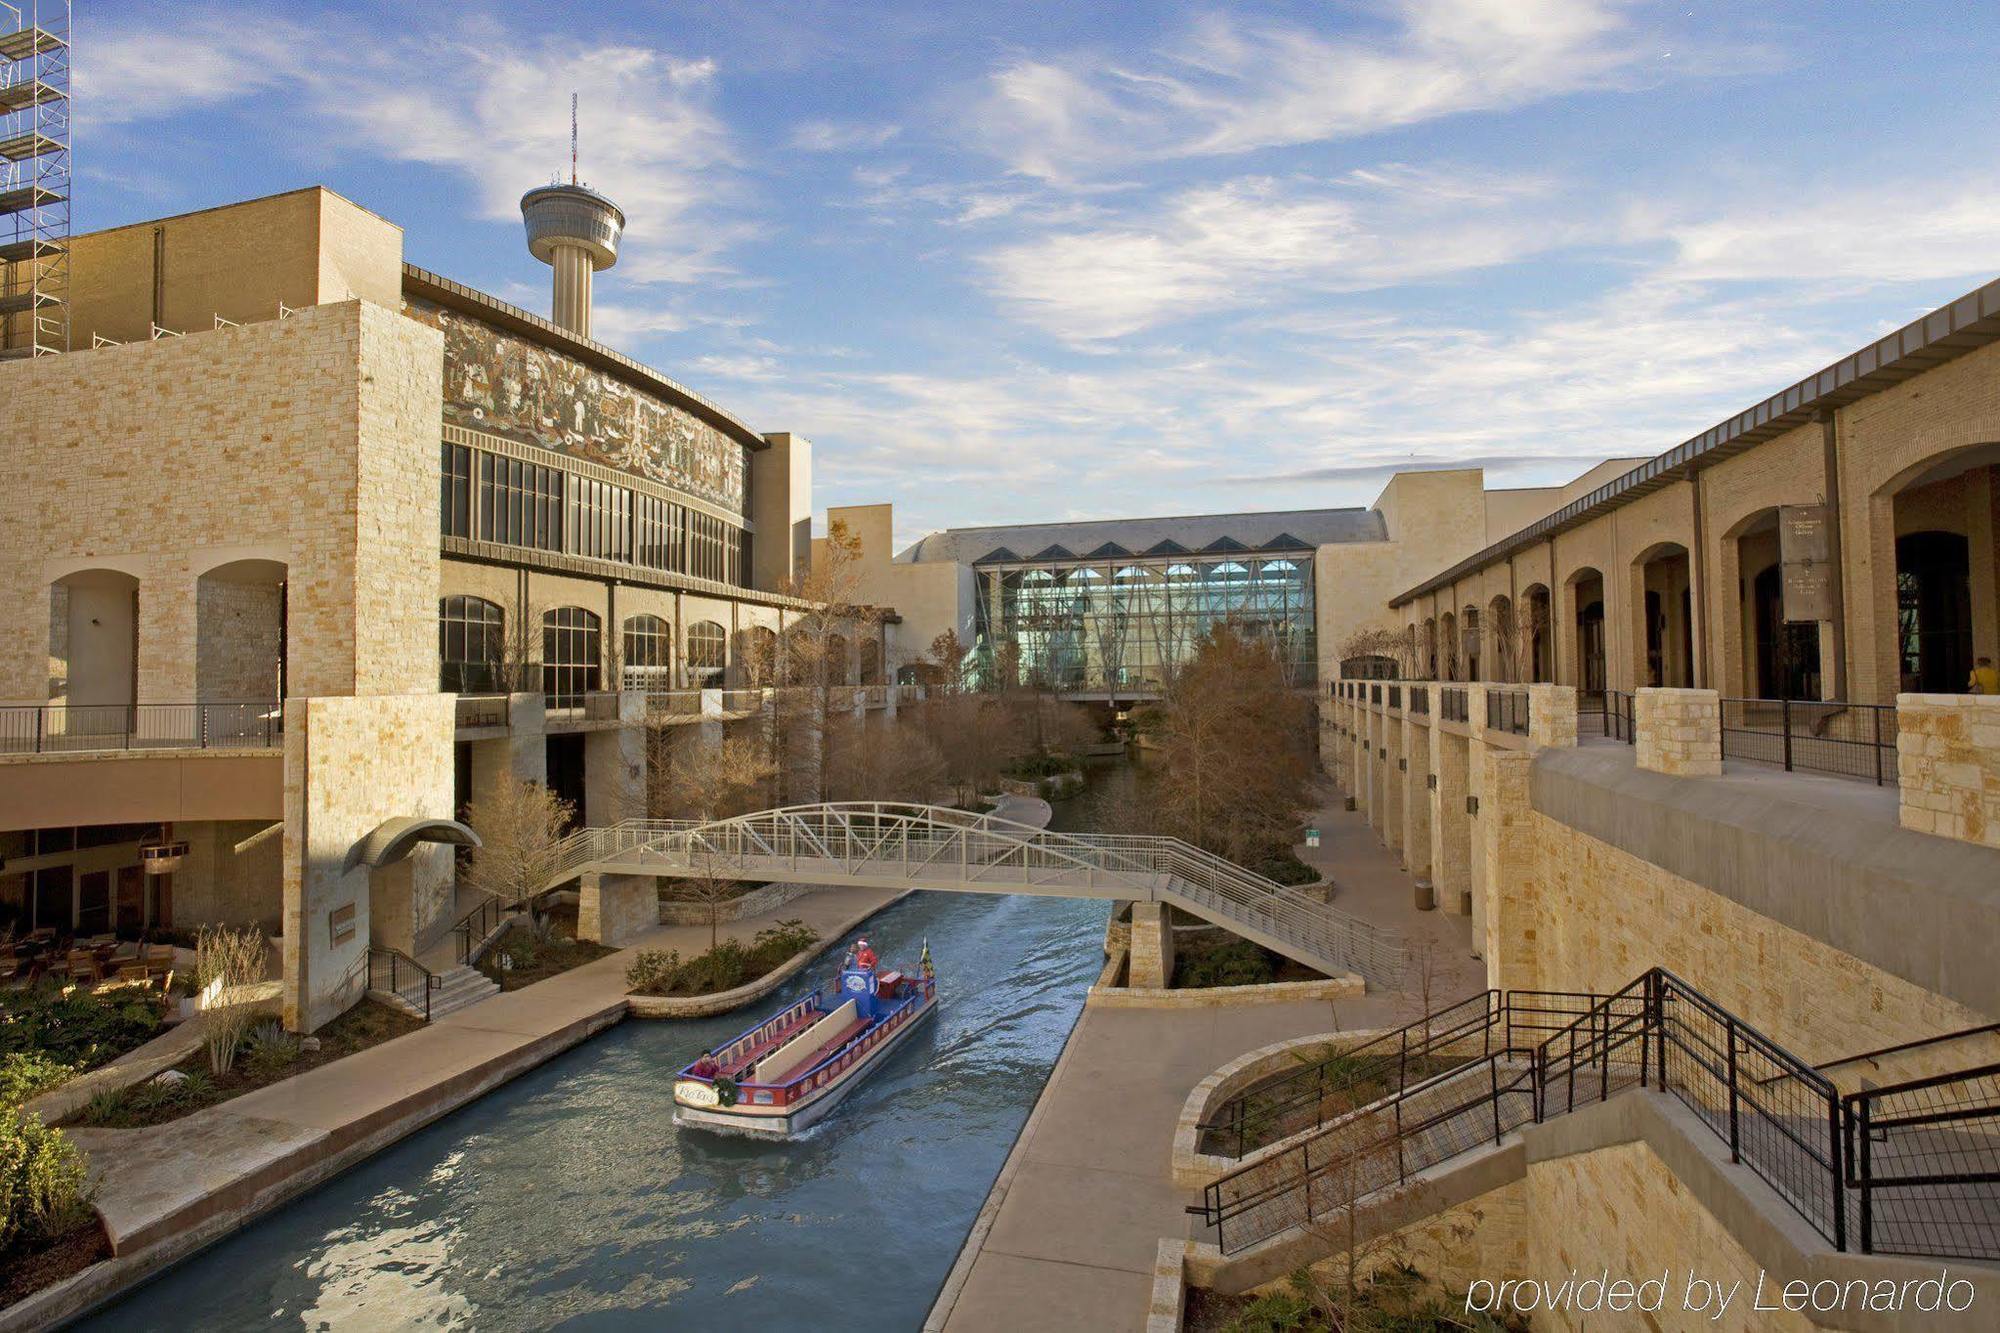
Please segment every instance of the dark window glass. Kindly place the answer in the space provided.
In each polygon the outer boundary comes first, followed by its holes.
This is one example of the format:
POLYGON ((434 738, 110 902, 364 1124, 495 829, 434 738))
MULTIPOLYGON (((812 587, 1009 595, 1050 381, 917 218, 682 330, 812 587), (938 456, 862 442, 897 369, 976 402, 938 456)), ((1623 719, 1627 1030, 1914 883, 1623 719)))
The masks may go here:
POLYGON ((671 688, 672 639, 670 623, 657 616, 638 615, 627 619, 624 624, 622 641, 624 678, 622 685, 624 689, 662 691, 671 688))
POLYGON ((726 633, 719 623, 705 621, 690 625, 687 631, 687 660, 691 685, 704 688, 721 686, 726 665, 726 633))
POLYGON ((499 606, 480 598, 456 595, 440 599, 440 690, 449 693, 493 693, 500 688, 499 676, 503 655, 504 614, 499 606))
POLYGON ((467 447, 446 443, 442 445, 440 504, 441 531, 445 536, 471 537, 472 451, 467 447))
POLYGON ((573 703, 583 694, 601 689, 601 622, 597 615, 580 607, 561 607, 546 612, 543 618, 543 691, 553 706, 565 706, 573 703))

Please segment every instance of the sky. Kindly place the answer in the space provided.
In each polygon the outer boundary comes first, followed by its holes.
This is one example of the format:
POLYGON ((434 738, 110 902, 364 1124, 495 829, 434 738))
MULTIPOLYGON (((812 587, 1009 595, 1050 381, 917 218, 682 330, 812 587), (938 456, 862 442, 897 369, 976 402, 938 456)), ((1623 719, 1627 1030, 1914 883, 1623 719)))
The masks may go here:
POLYGON ((569 94, 579 94, 581 178, 619 202, 629 219, 620 263, 596 279, 595 335, 727 407, 760 431, 792 430, 814 441, 817 505, 894 502, 899 544, 945 526, 1370 503, 1395 468, 1483 465, 1489 486, 1557 483, 1606 456, 1656 454, 2000 272, 2000 174, 1993 171, 2000 6, 1925 1, 1659 4, 1627 0, 1387 0, 1310 4, 956 3, 442 4, 76 3, 76 226, 86 231, 320 183, 402 225, 406 259, 546 314, 550 273, 525 252, 517 199, 569 169, 569 94))

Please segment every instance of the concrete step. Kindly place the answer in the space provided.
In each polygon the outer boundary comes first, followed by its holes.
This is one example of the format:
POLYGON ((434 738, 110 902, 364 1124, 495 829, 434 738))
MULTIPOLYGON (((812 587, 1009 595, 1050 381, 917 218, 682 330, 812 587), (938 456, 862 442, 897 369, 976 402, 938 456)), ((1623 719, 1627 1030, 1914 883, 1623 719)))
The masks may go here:
MULTIPOLYGON (((459 964, 436 974, 439 984, 430 994, 429 1015, 432 1021, 477 1003, 499 992, 500 987, 475 968, 459 964)), ((424 989, 421 979, 417 984, 404 986, 399 992, 371 990, 369 996, 417 1017, 425 1015, 424 989)))

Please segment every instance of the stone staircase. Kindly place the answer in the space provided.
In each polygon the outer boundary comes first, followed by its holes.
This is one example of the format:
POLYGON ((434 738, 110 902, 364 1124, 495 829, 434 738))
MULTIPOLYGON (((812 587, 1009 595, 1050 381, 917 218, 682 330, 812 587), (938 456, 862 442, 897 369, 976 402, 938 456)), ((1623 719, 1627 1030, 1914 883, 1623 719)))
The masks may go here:
MULTIPOLYGON (((477 1003, 500 991, 500 987, 476 968, 464 965, 456 965, 435 973, 439 987, 431 992, 429 1016, 433 1021, 477 1003)), ((407 982, 396 991, 378 988, 368 992, 370 997, 419 1018, 425 1017, 424 980, 420 975, 413 983, 407 982)))

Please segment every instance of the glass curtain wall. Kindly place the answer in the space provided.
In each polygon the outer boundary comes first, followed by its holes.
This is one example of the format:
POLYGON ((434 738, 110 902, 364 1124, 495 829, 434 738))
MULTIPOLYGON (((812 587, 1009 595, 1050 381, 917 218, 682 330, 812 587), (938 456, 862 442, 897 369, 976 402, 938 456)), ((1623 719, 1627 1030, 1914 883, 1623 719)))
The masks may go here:
POLYGON ((1317 678, 1311 552, 1245 554, 1123 558, 1106 561, 1036 561, 976 568, 975 655, 980 672, 1006 674, 1010 664, 1022 681, 1074 693, 1156 694, 1214 625, 1225 624, 1272 643, 1294 686, 1311 687, 1317 678))

